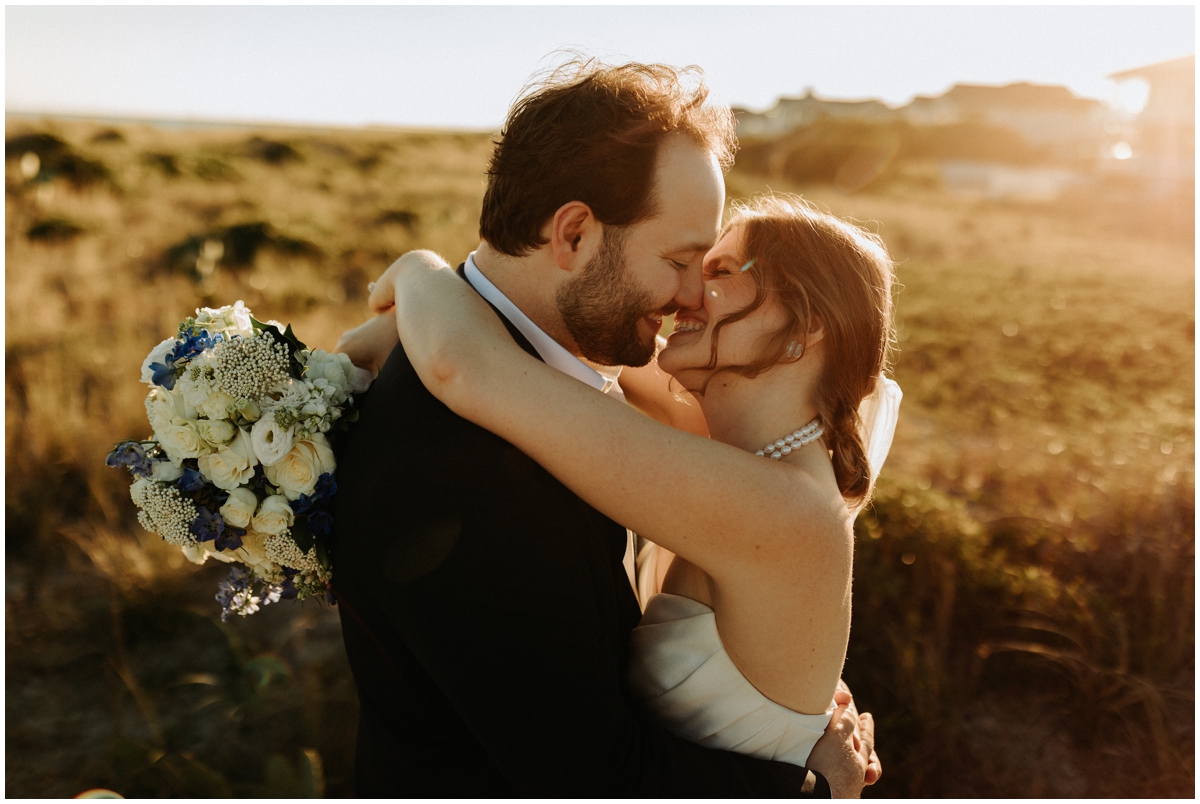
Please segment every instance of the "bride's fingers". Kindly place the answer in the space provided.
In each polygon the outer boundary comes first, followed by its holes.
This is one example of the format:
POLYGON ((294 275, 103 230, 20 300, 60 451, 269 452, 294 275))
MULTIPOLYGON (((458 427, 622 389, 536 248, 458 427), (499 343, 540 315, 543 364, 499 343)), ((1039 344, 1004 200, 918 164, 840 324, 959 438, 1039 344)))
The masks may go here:
POLYGON ((397 260, 374 282, 369 286, 370 292, 368 303, 373 313, 377 314, 385 312, 394 307, 395 297, 394 277, 399 260, 397 260))
POLYGON ((374 313, 378 314, 392 310, 395 302, 395 280, 398 273, 404 265, 415 267, 420 266, 435 269, 449 268, 448 264, 436 253, 426 250, 414 250, 406 253, 393 262, 383 274, 369 288, 369 305, 374 313))
POLYGON ((394 318, 390 316, 376 316, 355 328, 342 334, 334 351, 347 354, 355 365, 373 373, 378 371, 393 350, 398 340, 398 335, 394 318))
POLYGON ((833 699, 835 704, 840 707, 843 706, 848 706, 852 703, 853 699, 848 690, 844 690, 839 687, 834 693, 833 699))

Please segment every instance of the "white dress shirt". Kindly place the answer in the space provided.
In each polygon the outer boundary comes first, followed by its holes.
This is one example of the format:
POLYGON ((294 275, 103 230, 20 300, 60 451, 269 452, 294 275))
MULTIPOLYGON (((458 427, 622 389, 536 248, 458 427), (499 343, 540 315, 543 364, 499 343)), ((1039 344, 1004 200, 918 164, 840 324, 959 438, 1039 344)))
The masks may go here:
MULTIPOLYGON (((496 308, 526 338, 546 364, 608 395, 625 402, 625 396, 619 384, 619 377, 622 367, 608 367, 588 364, 571 353, 542 330, 481 272, 475 263, 473 253, 466 258, 464 272, 467 280, 482 297, 496 308)), ((638 590, 635 575, 635 535, 627 529, 627 546, 623 563, 632 588, 637 595, 638 590)))

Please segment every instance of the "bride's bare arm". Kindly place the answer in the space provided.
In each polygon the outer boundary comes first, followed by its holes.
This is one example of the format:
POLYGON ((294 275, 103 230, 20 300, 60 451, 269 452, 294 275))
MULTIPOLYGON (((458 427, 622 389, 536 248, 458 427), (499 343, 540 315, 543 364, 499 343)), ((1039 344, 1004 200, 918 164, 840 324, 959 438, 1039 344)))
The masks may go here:
POLYGON ((438 258, 428 253, 407 256, 397 262, 395 304, 397 327, 409 358, 426 387, 455 412, 514 443, 595 508, 719 578, 742 569, 790 563, 802 556, 809 573, 842 565, 846 548, 813 536, 845 520, 845 507, 832 504, 800 469, 764 460, 731 446, 668 427, 534 359, 514 343, 496 314, 438 258))

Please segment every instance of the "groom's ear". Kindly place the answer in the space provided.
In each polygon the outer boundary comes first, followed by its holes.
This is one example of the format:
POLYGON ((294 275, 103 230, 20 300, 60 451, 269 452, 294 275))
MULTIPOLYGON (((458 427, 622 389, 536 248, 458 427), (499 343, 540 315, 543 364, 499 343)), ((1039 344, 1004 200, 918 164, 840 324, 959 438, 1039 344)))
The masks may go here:
POLYGON ((559 208, 551 219, 548 236, 558 267, 566 271, 573 271, 581 268, 591 260, 599 246, 603 236, 602 227, 589 206, 583 202, 571 201, 559 208))

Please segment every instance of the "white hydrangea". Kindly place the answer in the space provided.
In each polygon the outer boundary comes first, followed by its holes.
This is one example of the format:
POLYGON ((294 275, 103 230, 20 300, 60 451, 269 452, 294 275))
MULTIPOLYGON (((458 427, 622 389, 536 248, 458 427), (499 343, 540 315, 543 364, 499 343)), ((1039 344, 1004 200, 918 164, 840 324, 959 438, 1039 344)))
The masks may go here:
POLYGON ((263 412, 281 408, 294 408, 298 410, 308 403, 310 396, 310 389, 304 381, 289 378, 273 388, 263 403, 263 412))
POLYGON ((182 547, 189 547, 198 543, 189 529, 197 516, 197 511, 191 500, 184 498, 175 486, 140 479, 131 486, 131 496, 140 509, 138 516, 139 523, 148 531, 156 533, 169 543, 182 547))
POLYGON ((320 387, 329 389, 328 393, 322 392, 333 404, 342 404, 350 394, 356 375, 355 368, 348 355, 341 353, 332 354, 320 349, 316 349, 301 357, 306 364, 305 380, 312 384, 323 383, 320 387))
POLYGON ((304 572, 316 573, 320 571, 320 564, 316 556, 315 546, 303 554, 289 535, 278 536, 267 536, 263 544, 265 555, 269 560, 282 567, 287 567, 304 572))
POLYGON ((285 343, 276 342, 271 334, 263 333, 254 337, 222 342, 213 347, 211 354, 212 380, 214 386, 235 399, 258 399, 289 379, 289 346, 285 343))

